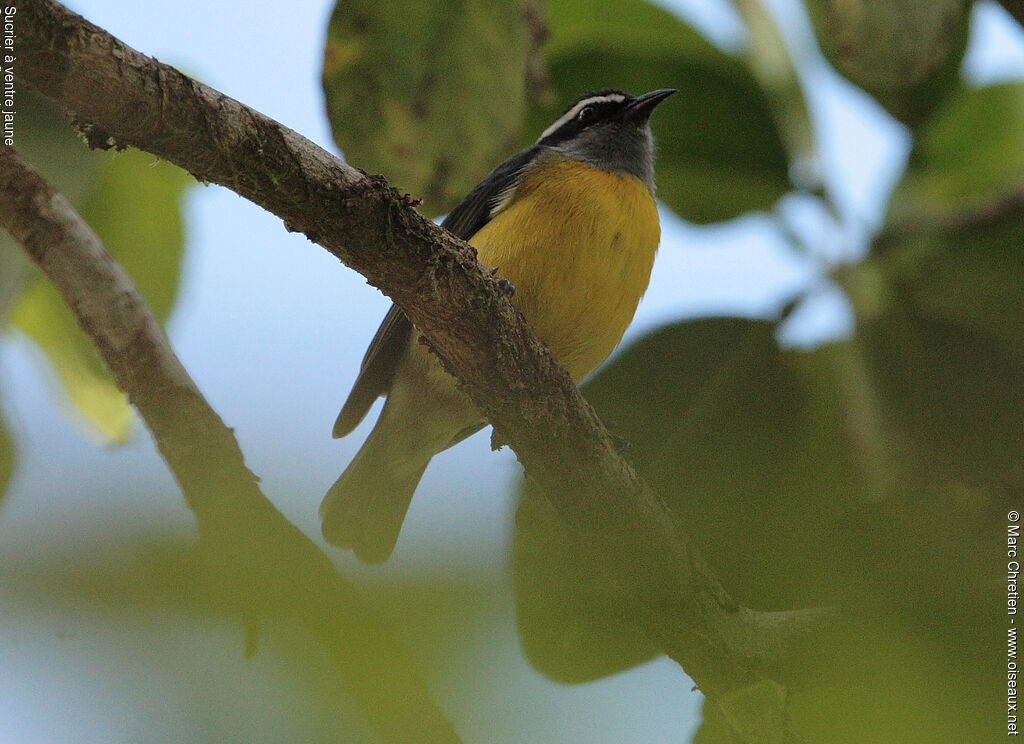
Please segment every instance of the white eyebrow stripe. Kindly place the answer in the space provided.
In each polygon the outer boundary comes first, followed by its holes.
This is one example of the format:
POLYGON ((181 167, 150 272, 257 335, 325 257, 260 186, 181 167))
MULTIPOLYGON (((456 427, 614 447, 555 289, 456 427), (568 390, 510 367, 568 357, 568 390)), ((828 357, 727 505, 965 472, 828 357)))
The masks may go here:
POLYGON ((581 100, 574 105, 557 120, 545 130, 538 139, 538 142, 554 132, 577 115, 582 108, 588 105, 611 102, 621 103, 625 100, 625 96, 621 94, 608 94, 604 95, 594 96, 581 100))

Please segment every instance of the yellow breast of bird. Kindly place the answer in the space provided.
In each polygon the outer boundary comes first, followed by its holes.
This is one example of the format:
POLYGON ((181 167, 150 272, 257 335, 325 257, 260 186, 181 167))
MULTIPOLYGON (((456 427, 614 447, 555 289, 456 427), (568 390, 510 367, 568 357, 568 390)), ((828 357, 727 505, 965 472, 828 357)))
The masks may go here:
POLYGON ((575 160, 549 155, 528 172, 507 205, 470 240, 485 267, 498 267, 498 274, 507 278, 516 288, 512 301, 528 319, 575 382, 596 368, 611 352, 623 336, 648 285, 661 230, 653 197, 642 181, 631 175, 602 171, 575 160))

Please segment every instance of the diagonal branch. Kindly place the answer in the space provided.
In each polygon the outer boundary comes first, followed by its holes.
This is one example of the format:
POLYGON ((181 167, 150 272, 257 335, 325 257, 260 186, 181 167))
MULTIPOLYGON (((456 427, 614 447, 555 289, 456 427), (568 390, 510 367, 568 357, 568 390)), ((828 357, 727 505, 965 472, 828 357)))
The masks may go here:
POLYGON ((1001 3, 1006 10, 1016 21, 1022 25, 1024 25, 1024 0, 1000 0, 1001 3))
POLYGON ((52 0, 36 0, 20 11, 20 74, 27 83, 74 112, 93 147, 139 147, 186 168, 201 181, 222 184, 281 217, 288 229, 303 232, 394 298, 492 424, 501 440, 511 445, 530 476, 543 486, 568 539, 586 543, 589 552, 616 556, 609 585, 645 633, 676 659, 705 691, 730 690, 778 667, 791 647, 819 631, 825 615, 811 611, 800 616, 736 611, 660 498, 651 492, 618 453, 613 441, 588 404, 508 299, 508 290, 477 263, 473 250, 415 212, 409 201, 378 177, 366 176, 276 122, 134 50, 52 0))
POLYGON ((71 206, 12 148, 0 148, 0 225, 7 230, 58 289, 117 380, 141 414, 197 518, 203 549, 217 576, 227 576, 226 603, 251 624, 282 619, 304 625, 333 663, 366 715, 391 742, 458 742, 458 738, 431 698, 425 678, 361 593, 337 573, 328 559, 303 533, 288 522, 261 493, 231 431, 208 405, 174 353, 161 328, 129 278, 71 206))

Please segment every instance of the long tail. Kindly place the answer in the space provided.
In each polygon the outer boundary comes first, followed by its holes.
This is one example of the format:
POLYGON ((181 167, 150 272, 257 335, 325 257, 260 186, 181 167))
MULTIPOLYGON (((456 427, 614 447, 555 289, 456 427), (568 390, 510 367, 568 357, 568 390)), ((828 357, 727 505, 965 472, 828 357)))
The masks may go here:
POLYGON ((349 466, 327 493, 319 509, 324 538, 330 543, 339 547, 353 549, 358 558, 367 563, 379 563, 387 560, 394 548, 414 492, 430 460, 430 456, 402 460, 398 458, 391 443, 379 423, 349 466))

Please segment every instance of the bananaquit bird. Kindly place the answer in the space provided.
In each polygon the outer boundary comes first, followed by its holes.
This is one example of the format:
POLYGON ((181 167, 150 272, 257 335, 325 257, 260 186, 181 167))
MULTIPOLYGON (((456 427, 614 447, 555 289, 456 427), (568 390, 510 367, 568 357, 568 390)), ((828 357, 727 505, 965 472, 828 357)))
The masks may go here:
MULTIPOLYGON (((511 298, 576 383, 597 367, 620 341, 647 286, 661 232, 655 202, 653 138, 648 121, 653 109, 675 90, 657 90, 638 97, 610 89, 586 95, 572 104, 540 137, 535 145, 503 162, 459 203, 441 224, 477 249, 480 262, 508 279, 516 290, 511 298)), ((487 423, 437 360, 420 342, 413 326, 399 308, 392 306, 368 348, 353 388, 332 430, 337 439, 355 429, 377 397, 386 396, 384 408, 366 442, 323 500, 320 511, 326 541, 353 551, 364 562, 383 562, 391 554, 418 482, 432 457, 482 428, 487 423)))

